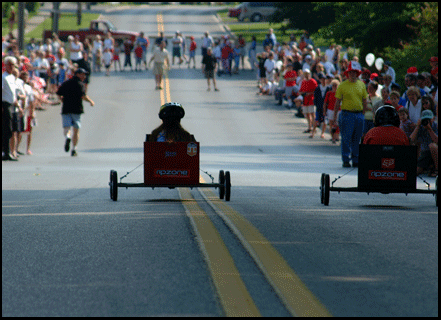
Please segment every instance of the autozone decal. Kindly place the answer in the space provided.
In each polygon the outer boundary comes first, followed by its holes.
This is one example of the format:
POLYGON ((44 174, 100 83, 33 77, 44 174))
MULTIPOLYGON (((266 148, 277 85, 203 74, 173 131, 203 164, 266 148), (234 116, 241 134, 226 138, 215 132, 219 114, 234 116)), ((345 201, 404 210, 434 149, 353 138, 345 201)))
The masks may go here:
POLYGON ((165 177, 184 178, 188 178, 189 176, 189 171, 187 170, 178 170, 180 169, 174 170, 168 170, 156 169, 155 172, 155 176, 158 177, 165 177))
POLYGON ((389 171, 373 170, 369 170, 368 173, 368 177, 369 179, 378 180, 407 180, 407 172, 401 171, 389 171))

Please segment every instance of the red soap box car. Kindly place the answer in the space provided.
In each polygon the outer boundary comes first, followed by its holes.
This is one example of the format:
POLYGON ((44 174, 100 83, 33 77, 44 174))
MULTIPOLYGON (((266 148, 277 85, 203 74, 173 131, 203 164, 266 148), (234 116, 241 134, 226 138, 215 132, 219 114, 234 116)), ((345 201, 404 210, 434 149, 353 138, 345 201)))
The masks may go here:
POLYGON ((110 170, 110 196, 112 200, 117 201, 117 187, 148 187, 152 188, 165 187, 172 189, 176 187, 187 187, 191 188, 198 187, 210 187, 219 188, 219 195, 220 199, 230 200, 231 186, 230 171, 219 170, 219 179, 218 183, 199 183, 200 161, 200 148, 198 142, 150 142, 147 135, 146 143, 144 141, 144 183, 126 183, 118 182, 116 170, 110 170))

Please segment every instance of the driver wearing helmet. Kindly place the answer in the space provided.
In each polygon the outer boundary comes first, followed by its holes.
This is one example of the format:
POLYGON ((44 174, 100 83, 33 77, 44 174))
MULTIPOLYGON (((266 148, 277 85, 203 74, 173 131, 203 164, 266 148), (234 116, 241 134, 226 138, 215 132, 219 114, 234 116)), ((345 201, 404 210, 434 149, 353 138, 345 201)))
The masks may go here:
POLYGON ((366 134, 363 141, 364 144, 387 145, 409 145, 409 140, 403 130, 399 128, 400 125, 400 121, 398 113, 394 107, 389 105, 385 105, 376 110, 374 122, 375 127, 369 130, 366 134))
POLYGON ((153 130, 150 136, 149 141, 160 142, 196 142, 195 138, 181 126, 180 121, 184 116, 185 112, 181 104, 174 102, 170 102, 161 106, 159 113, 159 117, 163 122, 160 126, 153 130))

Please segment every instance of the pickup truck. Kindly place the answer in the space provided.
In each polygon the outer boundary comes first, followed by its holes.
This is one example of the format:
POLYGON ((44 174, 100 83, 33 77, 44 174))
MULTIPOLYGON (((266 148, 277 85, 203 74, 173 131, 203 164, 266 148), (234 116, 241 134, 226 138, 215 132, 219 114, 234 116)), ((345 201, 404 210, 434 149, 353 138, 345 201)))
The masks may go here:
MULTIPOLYGON (((123 43, 126 39, 130 39, 134 43, 139 34, 140 33, 127 31, 117 30, 115 26, 109 21, 103 20, 92 20, 90 23, 90 28, 88 29, 72 30, 68 31, 64 30, 57 33, 61 41, 66 42, 69 35, 76 36, 74 35, 79 35, 81 43, 87 38, 92 44, 97 34, 100 35, 103 40, 109 30, 117 45, 123 43)), ((47 39, 52 37, 52 30, 45 30, 43 33, 43 42, 47 39)))

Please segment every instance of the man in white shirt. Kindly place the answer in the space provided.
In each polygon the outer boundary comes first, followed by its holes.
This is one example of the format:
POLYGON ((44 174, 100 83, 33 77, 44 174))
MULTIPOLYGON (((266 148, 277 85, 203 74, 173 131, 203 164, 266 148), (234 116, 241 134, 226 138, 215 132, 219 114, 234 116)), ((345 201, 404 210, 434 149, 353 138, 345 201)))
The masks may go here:
POLYGON ((208 31, 207 31, 203 34, 205 35, 202 41, 202 47, 201 45, 202 51, 202 55, 204 58, 207 53, 207 49, 213 45, 213 40, 211 36, 210 36, 208 31))
POLYGON ((17 61, 15 57, 6 57, 4 61, 6 71, 2 75, 2 149, 3 153, 2 156, 2 160, 18 161, 18 159, 14 157, 10 154, 10 139, 12 136, 12 123, 11 114, 18 105, 17 94, 18 87, 15 80, 17 80, 13 74, 13 70, 17 67, 17 61))
POLYGON ((170 62, 168 56, 168 52, 165 48, 166 44, 165 41, 162 41, 157 49, 153 52, 153 56, 151 58, 149 62, 149 68, 152 61, 154 61, 154 66, 153 73, 155 74, 156 86, 156 90, 158 90, 162 89, 161 85, 163 73, 164 71, 164 63, 165 61, 168 68, 170 66, 170 62))
POLYGON ((326 61, 331 62, 332 64, 334 53, 335 55, 335 44, 331 44, 330 46, 325 52, 326 61))

